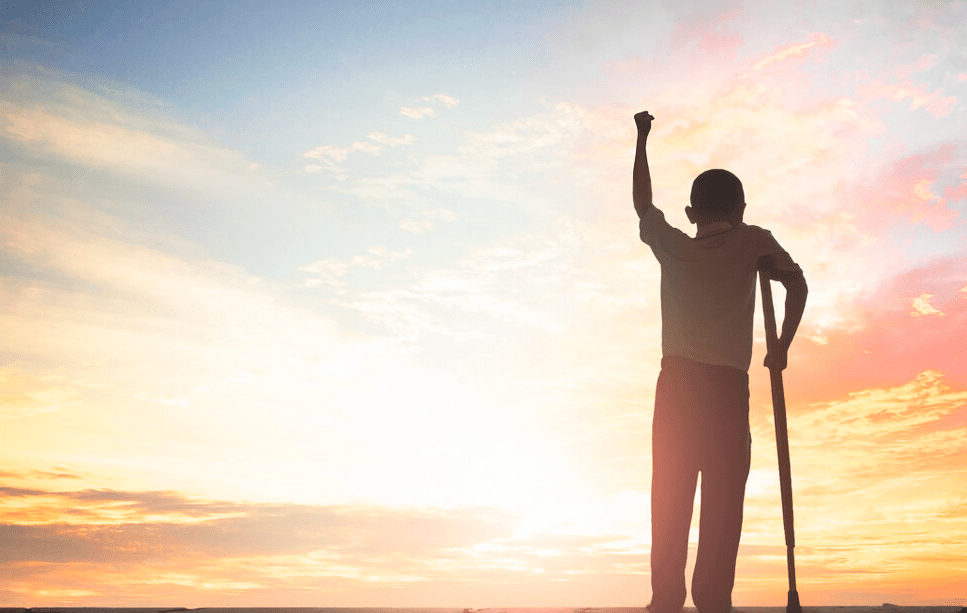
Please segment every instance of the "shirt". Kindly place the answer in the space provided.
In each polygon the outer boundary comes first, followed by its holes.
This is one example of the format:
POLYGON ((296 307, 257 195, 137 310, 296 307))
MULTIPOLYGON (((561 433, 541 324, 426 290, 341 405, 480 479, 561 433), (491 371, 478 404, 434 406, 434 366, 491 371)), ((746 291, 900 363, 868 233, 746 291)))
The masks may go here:
POLYGON ((752 329, 755 304, 755 285, 760 256, 772 256, 772 267, 777 271, 801 273, 801 269, 768 231, 759 227, 742 223, 736 226, 724 221, 703 225, 694 239, 668 224, 660 210, 652 206, 640 220, 641 240, 650 246, 661 267, 662 350, 664 356, 677 356, 705 363, 722 365, 748 371, 752 353, 752 329))

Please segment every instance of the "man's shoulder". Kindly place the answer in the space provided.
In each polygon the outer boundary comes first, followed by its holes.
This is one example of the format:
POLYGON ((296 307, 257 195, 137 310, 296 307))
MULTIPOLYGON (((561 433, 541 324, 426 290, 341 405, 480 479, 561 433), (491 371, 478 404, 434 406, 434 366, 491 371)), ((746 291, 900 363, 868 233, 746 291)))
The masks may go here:
POLYGON ((664 221, 665 219, 663 212, 656 206, 653 203, 648 206, 640 217, 640 223, 651 224, 658 222, 664 221))
POLYGON ((767 235, 771 235, 771 232, 769 230, 756 225, 742 223, 737 227, 748 233, 752 234, 767 235))
POLYGON ((755 225, 742 224, 748 233, 746 241, 756 243, 756 249, 760 255, 768 257, 769 267, 777 271, 801 274, 801 269, 782 245, 776 239, 769 230, 755 225))
POLYGON ((679 241, 688 237, 682 232, 667 222, 662 211, 652 204, 641 217, 639 222, 640 236, 642 241, 654 247, 661 241, 679 241))
POLYGON ((778 245, 778 243, 770 230, 756 225, 741 223, 736 229, 738 235, 742 237, 743 242, 751 242, 771 248, 778 245))

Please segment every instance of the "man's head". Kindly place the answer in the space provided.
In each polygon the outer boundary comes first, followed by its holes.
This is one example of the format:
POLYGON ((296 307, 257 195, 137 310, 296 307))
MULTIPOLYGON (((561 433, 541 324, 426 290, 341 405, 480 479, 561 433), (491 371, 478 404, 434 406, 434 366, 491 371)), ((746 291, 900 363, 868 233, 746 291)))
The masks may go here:
POLYGON ((693 182, 690 198, 691 206, 686 208, 686 212, 691 222, 699 225, 716 221, 722 221, 741 222, 745 204, 744 192, 741 181, 732 173, 723 169, 710 169, 698 175, 693 182))

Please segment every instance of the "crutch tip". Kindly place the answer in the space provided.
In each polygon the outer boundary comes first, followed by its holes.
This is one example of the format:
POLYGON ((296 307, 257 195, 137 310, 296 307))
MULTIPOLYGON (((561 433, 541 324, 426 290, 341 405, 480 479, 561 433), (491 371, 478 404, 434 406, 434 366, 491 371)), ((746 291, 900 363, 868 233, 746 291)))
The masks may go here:
POLYGON ((795 590, 790 590, 788 593, 788 599, 786 609, 786 613, 802 613, 802 608, 800 604, 799 599, 798 592, 795 590))

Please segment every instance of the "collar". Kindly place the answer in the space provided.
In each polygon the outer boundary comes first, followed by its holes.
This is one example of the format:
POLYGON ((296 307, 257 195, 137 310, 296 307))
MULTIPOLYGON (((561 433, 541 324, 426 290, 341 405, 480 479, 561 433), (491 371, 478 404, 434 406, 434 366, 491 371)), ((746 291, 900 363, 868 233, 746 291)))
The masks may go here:
POLYGON ((719 221, 706 224, 699 228, 698 229, 695 238, 699 239, 731 230, 734 226, 732 224, 726 221, 719 221))

